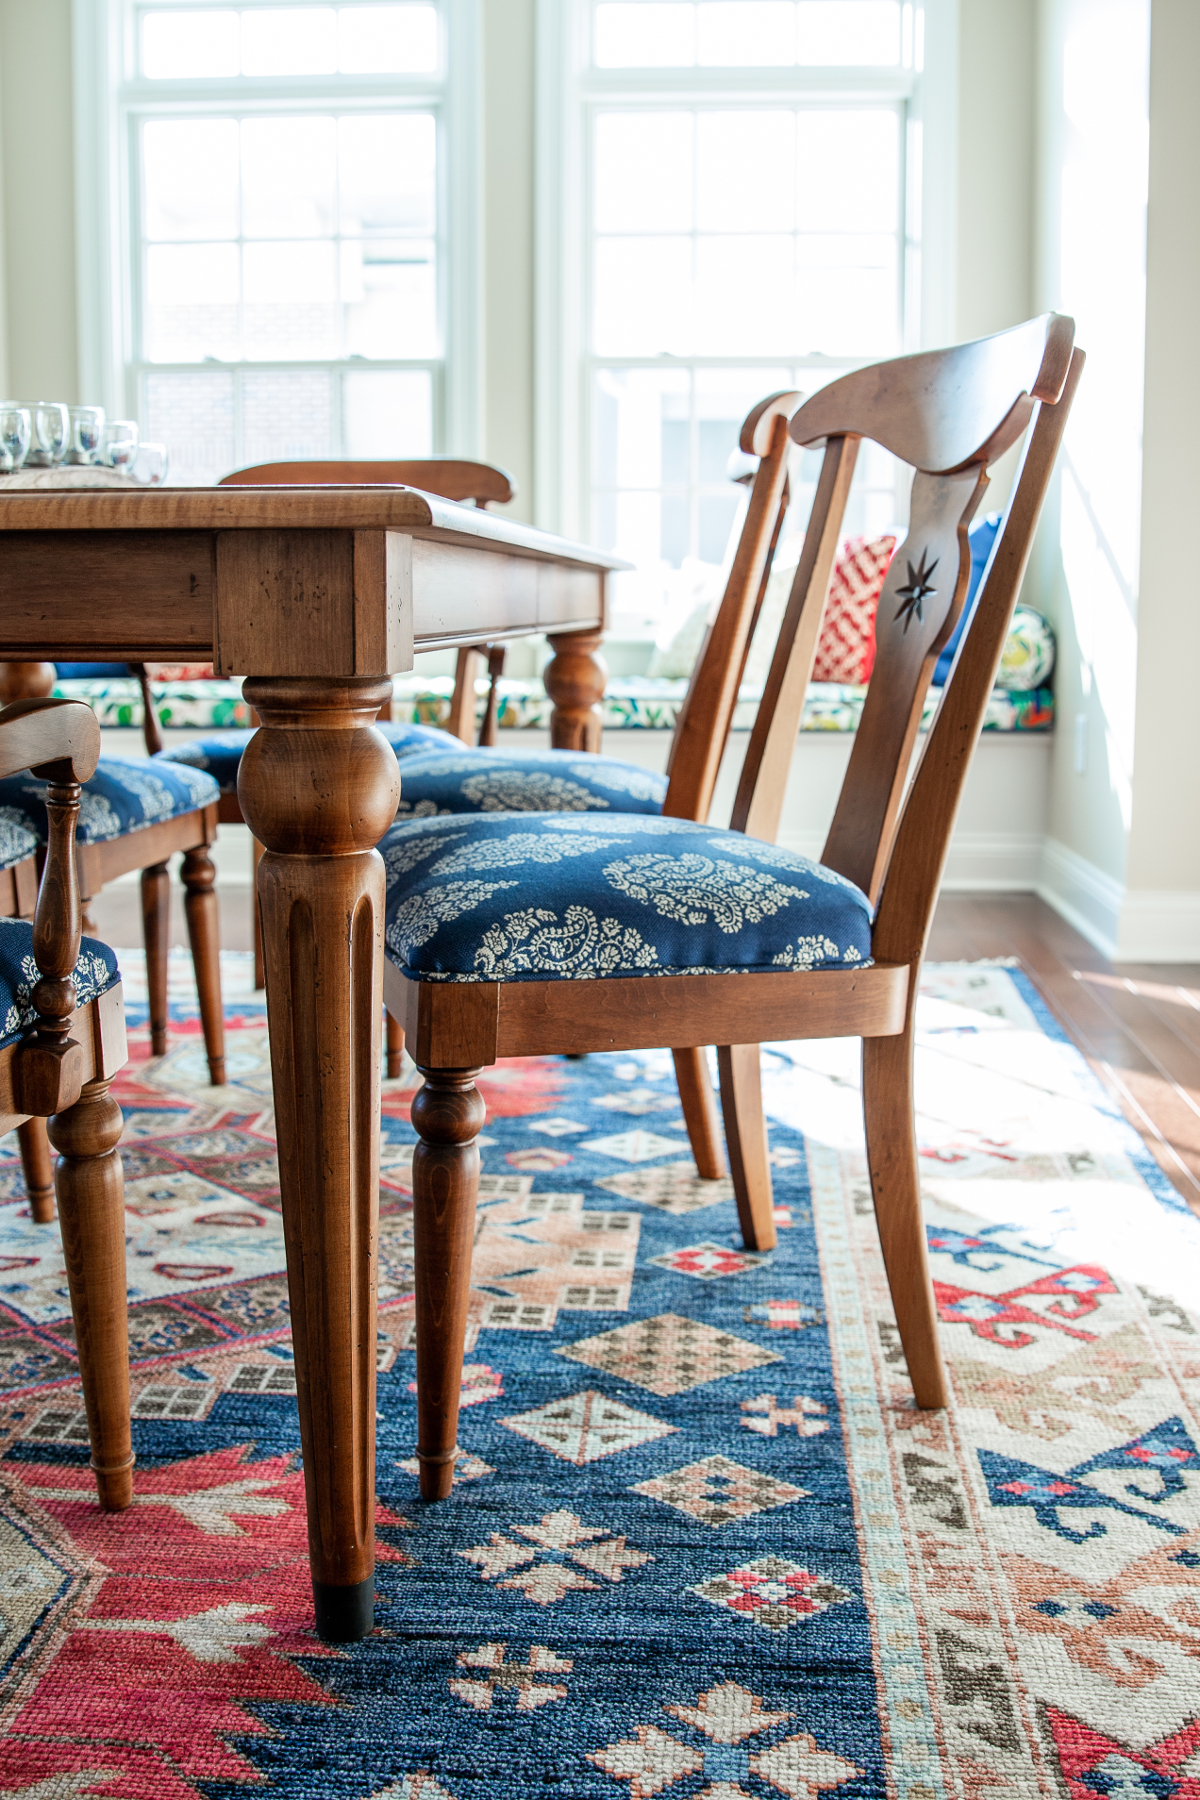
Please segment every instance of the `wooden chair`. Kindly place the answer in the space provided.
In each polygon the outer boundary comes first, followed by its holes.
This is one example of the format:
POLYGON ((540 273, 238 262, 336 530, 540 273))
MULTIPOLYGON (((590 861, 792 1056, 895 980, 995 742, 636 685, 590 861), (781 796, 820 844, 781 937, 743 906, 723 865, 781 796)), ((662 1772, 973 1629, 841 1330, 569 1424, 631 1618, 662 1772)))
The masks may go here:
MULTIPOLYGON (((467 895, 455 911, 428 845, 445 827, 456 833, 452 867, 472 869, 480 843, 494 849, 513 822, 485 818, 423 819, 395 825, 380 845, 390 874, 385 1002, 403 1024, 424 1084, 412 1102, 419 1442, 422 1494, 442 1499, 451 1490, 483 1111, 474 1076, 499 1057, 720 1044, 721 1099, 739 1218, 747 1246, 764 1251, 775 1243, 768 1147, 761 1099, 758 1044, 765 1039, 856 1036, 863 1038, 863 1096, 868 1162, 885 1263, 917 1405, 941 1408, 947 1399, 922 1227, 912 1094, 914 1009, 920 966, 953 823, 1082 363, 1070 319, 1050 314, 990 339, 862 369, 820 390, 790 421, 792 439, 825 452, 799 565, 740 780, 731 831, 668 826, 668 819, 703 818, 702 783, 684 746, 703 727, 695 693, 681 728, 664 820, 649 820, 648 839, 727 850, 726 867, 806 874, 785 907, 802 927, 765 925, 723 947, 714 972, 715 923, 689 924, 671 949, 655 905, 673 894, 667 876, 645 875, 642 893, 622 902, 610 880, 611 943, 630 944, 629 919, 651 936, 647 952, 618 949, 612 972, 584 980, 538 978, 524 922, 552 900, 563 920, 572 891, 585 913, 613 851, 565 862, 552 891, 541 868, 529 876, 528 852, 504 866, 505 890, 495 902, 467 895), (910 524, 879 599, 876 666, 834 820, 819 865, 772 847, 859 442, 867 436, 914 466, 910 524), (976 606, 907 796, 908 770, 932 668, 962 609, 971 566, 967 530, 988 482, 987 467, 1028 431, 1024 459, 976 606), (401 935, 398 907, 412 920, 453 920, 401 935), (823 919, 836 917, 841 941, 821 937, 823 919), (638 973, 655 960, 669 973, 638 973)), ((747 582, 724 666, 731 684, 759 589, 747 582)), ((563 820, 542 818, 542 837, 563 841, 563 820)), ((635 844, 638 821, 615 821, 635 844)))
POLYGON ((108 1087, 126 1060, 122 991, 114 957, 103 945, 81 938, 79 884, 73 843, 82 784, 92 775, 98 759, 101 734, 93 711, 80 701, 24 700, 0 710, 0 777, 31 769, 48 783, 49 831, 33 923, 0 919, 0 981, 7 1009, 15 1004, 34 1017, 31 1026, 0 1035, 0 1133, 49 1119, 49 1139, 60 1154, 54 1177, 98 1495, 102 1506, 117 1511, 131 1504, 133 1459, 130 1434, 123 1171, 117 1146, 124 1121, 108 1087), (28 993, 27 961, 31 954, 40 978, 28 993))

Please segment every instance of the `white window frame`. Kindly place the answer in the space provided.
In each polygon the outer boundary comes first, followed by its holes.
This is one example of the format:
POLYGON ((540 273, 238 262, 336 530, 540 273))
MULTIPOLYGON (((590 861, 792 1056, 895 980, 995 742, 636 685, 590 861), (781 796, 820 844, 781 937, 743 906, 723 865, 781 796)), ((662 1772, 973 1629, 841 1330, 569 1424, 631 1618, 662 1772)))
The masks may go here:
MULTIPOLYGON (((589 0, 537 0, 535 518, 543 528, 587 539, 591 525, 591 376, 593 365, 632 359, 591 357, 587 350, 588 123, 593 104, 609 98, 657 96, 681 104, 684 94, 741 98, 768 93, 790 101, 811 96, 891 98, 907 106, 903 337, 905 350, 939 346, 954 341, 959 0, 913 0, 914 69, 769 68, 593 70, 586 65, 589 0)), ((740 358, 680 358, 677 367, 694 361, 735 368, 740 358)), ((808 358, 785 356, 745 360, 803 367, 808 358)))
MULTIPOLYGON (((139 373, 148 368, 165 371, 343 368, 343 359, 150 364, 135 359, 135 315, 139 288, 133 136, 140 116, 174 105, 194 106, 228 91, 233 81, 126 78, 124 70, 133 65, 134 0, 73 0, 77 289, 78 294, 80 398, 104 406, 110 415, 137 416, 139 373)), ((438 281, 443 349, 441 358, 377 359, 350 364, 355 370, 434 369, 432 404, 433 449, 468 456, 481 454, 483 357, 477 298, 481 265, 479 70, 480 0, 440 0, 451 50, 445 77, 428 78, 428 91, 439 115, 438 281)), ((246 98, 278 104, 399 99, 411 105, 425 78, 409 75, 241 78, 246 98)), ((296 0, 252 0, 255 5, 294 5, 296 0)))

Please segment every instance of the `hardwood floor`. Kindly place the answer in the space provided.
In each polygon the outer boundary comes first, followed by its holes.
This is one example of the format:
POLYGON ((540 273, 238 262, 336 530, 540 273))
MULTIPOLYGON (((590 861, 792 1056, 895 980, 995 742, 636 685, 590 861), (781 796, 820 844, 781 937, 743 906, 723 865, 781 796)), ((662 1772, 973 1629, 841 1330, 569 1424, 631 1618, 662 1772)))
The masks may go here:
POLYGON ((1016 957, 1070 1037, 1075 1041, 1180 1194, 1200 1215, 1200 965, 1112 965, 1044 902, 1031 895, 949 895, 939 902, 928 951, 931 960, 963 960, 1008 956, 1016 957))
MULTIPOLYGON (((950 961, 1013 956, 1017 959, 1183 1197, 1200 1215, 1200 965, 1118 965, 1107 962, 1084 938, 1034 895, 948 895, 939 902, 929 946, 929 959, 950 961)), ((141 943, 141 913, 137 886, 113 886, 95 900, 93 910, 100 936, 120 948, 141 943)), ((221 932, 223 948, 251 949, 249 888, 233 887, 221 894, 221 932)), ((171 943, 186 944, 180 891, 175 881, 172 894, 171 943)))

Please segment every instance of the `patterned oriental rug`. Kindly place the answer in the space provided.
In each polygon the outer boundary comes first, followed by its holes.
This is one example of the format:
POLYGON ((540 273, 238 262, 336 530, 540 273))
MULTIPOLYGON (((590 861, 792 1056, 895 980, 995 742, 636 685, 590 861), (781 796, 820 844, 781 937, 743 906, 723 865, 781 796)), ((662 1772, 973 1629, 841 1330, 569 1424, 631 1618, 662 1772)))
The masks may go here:
MULTIPOLYGON (((175 1039, 156 1063, 139 1027, 119 1095, 125 1113, 137 1502, 124 1516, 102 1516, 94 1503, 57 1231, 30 1223, 11 1138, 0 1153, 0 1794, 7 1800, 228 1800, 257 1793, 338 1800, 772 1800, 1200 1798, 1200 1229, 1016 971, 978 964, 930 968, 921 1017, 920 1104, 930 1243, 955 1401, 944 1416, 914 1411, 887 1295, 864 1171, 854 1045, 782 1045, 766 1053, 780 1247, 768 1256, 742 1253, 728 1186, 696 1180, 665 1055, 501 1063, 482 1083, 488 1107, 457 1484, 450 1502, 428 1508, 417 1499, 410 1240, 411 1080, 386 1084, 379 1338, 379 1625, 365 1644, 334 1650, 313 1637, 264 1020, 243 959, 229 957, 230 1085, 209 1090, 185 957, 173 964, 175 1039)), ((135 1028, 140 957, 125 957, 135 1028)))

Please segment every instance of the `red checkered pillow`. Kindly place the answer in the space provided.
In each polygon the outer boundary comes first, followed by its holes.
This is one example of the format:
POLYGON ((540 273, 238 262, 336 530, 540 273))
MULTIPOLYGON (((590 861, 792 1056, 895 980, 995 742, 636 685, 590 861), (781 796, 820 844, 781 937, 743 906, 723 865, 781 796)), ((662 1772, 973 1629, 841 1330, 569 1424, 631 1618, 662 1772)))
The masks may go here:
POLYGON ((875 615, 881 591, 896 542, 892 534, 870 539, 859 537, 845 541, 835 563, 812 672, 813 681, 861 685, 869 681, 875 657, 875 615))

